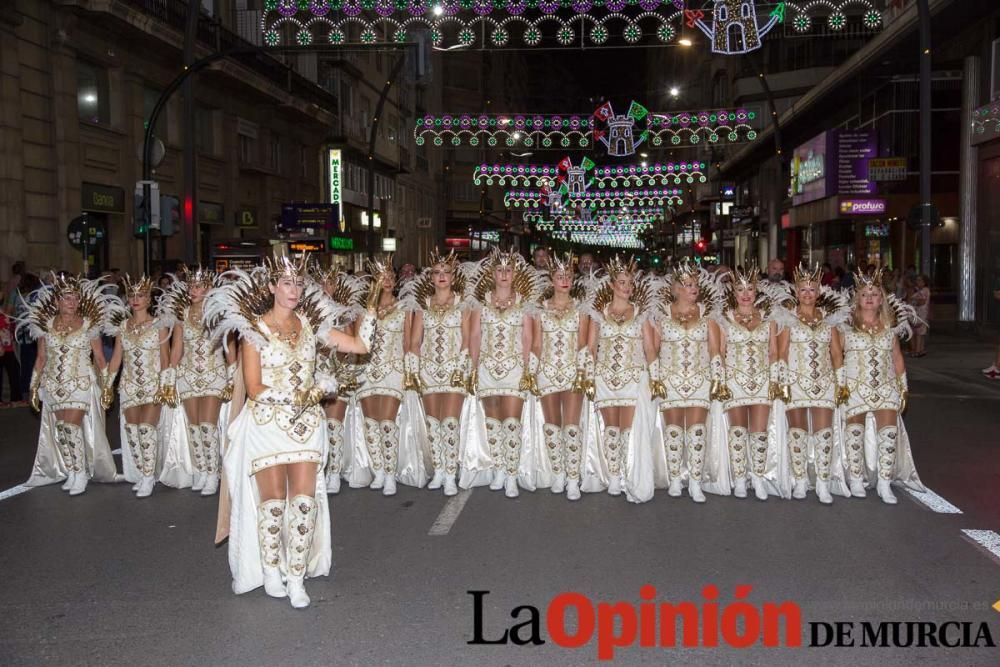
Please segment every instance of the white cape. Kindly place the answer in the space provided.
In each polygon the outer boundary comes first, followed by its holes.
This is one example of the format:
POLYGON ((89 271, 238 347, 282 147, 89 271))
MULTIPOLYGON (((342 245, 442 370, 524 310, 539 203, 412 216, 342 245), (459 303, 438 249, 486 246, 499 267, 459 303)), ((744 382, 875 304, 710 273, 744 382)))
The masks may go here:
MULTIPOLYGON (((118 474, 106 433, 105 412, 100 401, 100 392, 95 376, 92 380, 90 396, 90 405, 84 415, 82 426, 87 473, 93 482, 117 482, 123 480, 118 474)), ((40 486, 62 482, 67 478, 67 469, 55 441, 54 435, 56 420, 54 413, 50 408, 48 402, 44 402, 42 408, 38 444, 31 474, 25 486, 40 486)))
POLYGON ((430 459, 423 405, 417 393, 412 390, 406 390, 397 417, 397 424, 399 428, 399 442, 396 477, 397 482, 422 489, 428 480, 428 471, 432 469, 432 463, 430 459))
POLYGON ((486 436, 485 417, 481 403, 476 396, 468 395, 464 401, 460 419, 460 442, 459 461, 460 467, 459 486, 464 489, 486 485, 491 482, 493 461, 490 454, 486 436))

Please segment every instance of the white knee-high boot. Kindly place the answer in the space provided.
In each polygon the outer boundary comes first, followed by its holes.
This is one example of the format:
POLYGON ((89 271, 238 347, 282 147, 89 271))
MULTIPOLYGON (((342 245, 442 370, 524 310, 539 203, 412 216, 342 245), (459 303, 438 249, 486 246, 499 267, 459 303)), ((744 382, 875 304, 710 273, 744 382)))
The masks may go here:
POLYGON ((439 420, 430 416, 425 416, 425 422, 429 444, 431 449, 434 472, 433 477, 428 486, 429 489, 434 490, 439 489, 444 484, 445 470, 442 447, 442 434, 441 424, 439 420))
POLYGON ((155 473, 158 445, 158 433, 155 425, 141 422, 138 426, 138 440, 141 464, 140 471, 142 478, 137 493, 137 497, 143 498, 151 495, 156 483, 155 473))
POLYGON ((578 500, 581 496, 580 489, 581 467, 581 439, 580 428, 575 423, 563 427, 564 457, 564 469, 567 479, 567 500, 578 500))
POLYGON ((333 494, 339 493, 341 485, 341 475, 343 463, 343 451, 344 429, 343 422, 335 418, 327 418, 328 450, 328 458, 326 470, 326 482, 327 492, 333 494))
POLYGON ((72 449, 73 471, 75 476, 73 485, 69 491, 69 495, 73 496, 85 493, 89 480, 89 474, 86 464, 85 448, 82 428, 77 424, 65 423, 63 428, 68 442, 68 446, 72 449))
POLYGON ((188 433, 189 447, 194 468, 193 473, 191 491, 199 492, 204 488, 205 482, 204 465, 204 453, 202 447, 202 432, 199 424, 188 424, 188 433))
POLYGON ((204 453, 204 466, 205 482, 201 492, 201 496, 210 496, 215 494, 218 489, 220 474, 219 466, 220 460, 220 454, 219 431, 216 423, 201 423, 202 448, 204 453))
POLYGON ((748 443, 751 453, 752 477, 755 495, 760 500, 767 500, 768 494, 763 477, 766 473, 768 442, 768 432, 755 432, 750 434, 748 443))
POLYGON ((504 449, 505 445, 501 421, 487 416, 485 420, 487 442, 492 463, 493 478, 490 484, 490 490, 499 490, 504 487, 505 474, 504 455, 504 449))
POLYGON ((728 443, 734 486, 734 495, 739 498, 747 497, 746 484, 746 452, 748 444, 748 430, 742 426, 733 426, 729 428, 728 443))
POLYGON ((368 487, 374 489, 382 489, 384 484, 385 474, 383 464, 383 453, 379 423, 377 420, 365 417, 364 422, 364 434, 366 446, 371 460, 371 468, 374 474, 374 478, 368 487))
POLYGON ((288 532, 286 538, 287 591, 292 608, 305 608, 311 603, 304 587, 304 580, 309 560, 309 556, 315 532, 317 505, 314 498, 306 495, 297 495, 291 499, 286 510, 288 514, 288 532))
POLYGON ((442 434, 440 447, 442 454, 445 474, 444 481, 444 495, 449 496, 457 495, 458 491, 456 480, 457 475, 460 440, 460 421, 454 417, 447 417, 441 421, 442 434))
POLYGON ((802 429, 793 427, 788 430, 788 446, 790 451, 791 467, 794 480, 793 497, 797 499, 805 499, 807 491, 807 449, 808 433, 802 429))
POLYGON ((673 497, 681 497, 683 489, 681 475, 682 460, 684 441, 684 430, 682 426, 673 424, 667 424, 664 431, 666 455, 670 480, 668 494, 673 497))
POLYGON ((878 479, 876 487, 879 497, 887 504, 897 504, 897 499, 891 489, 891 483, 896 460, 898 430, 897 426, 886 426, 879 429, 877 435, 878 463, 878 479))
POLYGON ((687 450, 690 476, 688 484, 688 492, 693 501, 697 503, 705 503, 705 497, 702 491, 701 486, 703 468, 706 443, 706 431, 705 424, 696 424, 688 427, 685 433, 685 443, 687 450))
POLYGON ((564 452, 563 431, 561 427, 554 424, 547 423, 543 425, 543 432, 546 450, 548 456, 550 461, 553 475, 553 482, 551 488, 552 493, 560 493, 564 492, 566 476, 563 467, 564 452))
POLYGON ((285 597, 287 593, 280 571, 282 536, 286 503, 285 499, 271 499, 258 504, 258 540, 263 571, 265 593, 272 597, 285 597))
POLYGON ((519 418, 506 418, 503 423, 502 429, 504 436, 504 458, 506 474, 504 484, 506 498, 514 498, 519 495, 518 482, 518 473, 520 462, 522 426, 519 418))
POLYGON ((812 436, 816 462, 816 494, 821 503, 831 505, 833 501, 829 485, 830 479, 833 442, 833 429, 828 427, 818 431, 812 436))
POLYGON ((391 496, 396 493, 396 485, 395 476, 397 468, 399 441, 399 427, 394 420, 383 420, 379 423, 383 450, 383 466, 385 474, 385 478, 382 495, 391 496))
POLYGON ((847 450, 849 484, 852 497, 866 498, 866 491, 864 485, 864 443, 865 429, 864 424, 848 423, 845 430, 845 446, 847 450))

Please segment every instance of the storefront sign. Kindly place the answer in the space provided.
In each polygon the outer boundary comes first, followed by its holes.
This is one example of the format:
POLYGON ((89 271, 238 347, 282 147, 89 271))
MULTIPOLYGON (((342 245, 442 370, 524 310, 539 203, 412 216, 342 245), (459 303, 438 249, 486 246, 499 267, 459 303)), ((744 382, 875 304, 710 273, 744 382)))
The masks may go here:
POLYGON ((125 195, 123 188, 87 183, 81 183, 81 211, 112 213, 124 213, 125 195))
POLYGON ((340 149, 330 149, 328 158, 329 168, 329 196, 331 204, 337 209, 337 219, 341 226, 340 232, 346 231, 346 225, 343 221, 342 209, 343 193, 342 186, 343 168, 342 153, 340 149))
POLYGON ((793 205, 797 206, 837 194, 844 195, 872 194, 876 192, 876 184, 869 178, 868 161, 877 155, 877 136, 874 130, 851 131, 845 130, 835 130, 822 133, 794 150, 792 164, 792 189, 793 205))
POLYGON ((198 205, 198 222, 202 224, 220 225, 224 224, 224 209, 222 204, 200 201, 198 205))
POLYGON ((870 180, 875 181, 902 181, 907 179, 907 158, 876 158, 868 160, 868 175, 870 180))
POLYGON ((325 243, 321 240, 301 240, 289 242, 289 250, 294 253, 317 252, 323 252, 325 249, 325 243))
POLYGON ((864 216, 885 214, 886 208, 886 200, 882 199, 844 199, 840 201, 839 209, 840 215, 860 215, 864 216))
POLYGON ((349 252, 354 250, 354 243, 352 238, 348 237, 330 237, 330 249, 336 251, 345 251, 349 252))
POLYGON ((279 226, 287 230, 291 229, 298 230, 306 229, 323 230, 330 230, 335 228, 339 219, 339 208, 333 204, 323 203, 293 203, 283 205, 279 226))
POLYGON ((256 209, 252 207, 244 207, 237 210, 235 223, 237 228, 253 228, 257 227, 257 216, 256 209))

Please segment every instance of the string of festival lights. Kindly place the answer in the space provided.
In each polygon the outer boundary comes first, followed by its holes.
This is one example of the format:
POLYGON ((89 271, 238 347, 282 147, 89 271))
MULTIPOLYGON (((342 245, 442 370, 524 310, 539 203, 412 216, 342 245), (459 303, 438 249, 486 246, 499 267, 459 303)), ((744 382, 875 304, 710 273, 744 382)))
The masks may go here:
MULTIPOLYGON (((708 166, 703 162, 680 162, 600 166, 589 173, 593 184, 602 189, 615 189, 621 187, 642 187, 704 183, 707 179, 705 172, 708 166)), ((494 185, 530 187, 538 187, 555 182, 560 177, 558 165, 492 164, 483 163, 475 168, 473 178, 476 185, 494 185)))

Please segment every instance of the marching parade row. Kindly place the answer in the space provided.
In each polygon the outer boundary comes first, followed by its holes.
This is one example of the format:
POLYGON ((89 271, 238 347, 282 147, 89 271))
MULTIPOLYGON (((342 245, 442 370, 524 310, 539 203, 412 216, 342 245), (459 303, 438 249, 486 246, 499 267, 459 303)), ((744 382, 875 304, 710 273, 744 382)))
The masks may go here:
POLYGON ((309 604, 302 579, 329 573, 332 557, 328 496, 346 484, 395 494, 397 483, 455 493, 484 484, 511 497, 546 487, 575 501, 585 492, 604 492, 645 503, 659 487, 702 504, 709 494, 803 499, 811 488, 821 503, 831 504, 834 495, 862 497, 873 487, 883 502, 894 505, 893 482, 922 491, 902 419, 909 387, 899 341, 917 320, 912 308, 884 291, 878 270, 858 273, 850 294, 822 287, 819 271, 800 265, 791 284, 762 281, 755 267, 711 273, 693 264, 681 263, 660 276, 640 271, 633 261, 616 257, 598 274, 576 275, 573 255, 557 256, 540 272, 515 253, 496 250, 476 263, 434 253, 422 274, 398 286, 390 258, 370 263, 369 276, 357 277, 280 256, 248 271, 185 270, 155 304, 149 279, 125 280, 125 304, 105 284, 61 274, 28 298, 29 312, 18 324, 40 343, 31 386, 32 404, 43 416, 30 486, 61 482, 70 495, 83 494, 89 481, 131 481, 138 497, 150 496, 157 482, 214 496, 221 487, 217 541, 227 538, 235 593, 260 587, 300 608, 309 604), (114 402, 117 386, 124 474, 118 475, 105 432, 105 412, 114 402), (115 336, 114 353, 106 360, 100 336, 115 336))

